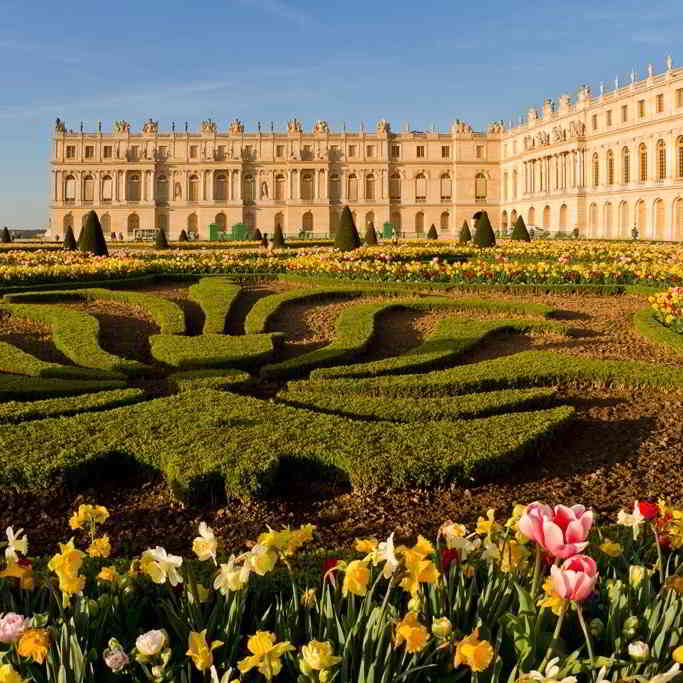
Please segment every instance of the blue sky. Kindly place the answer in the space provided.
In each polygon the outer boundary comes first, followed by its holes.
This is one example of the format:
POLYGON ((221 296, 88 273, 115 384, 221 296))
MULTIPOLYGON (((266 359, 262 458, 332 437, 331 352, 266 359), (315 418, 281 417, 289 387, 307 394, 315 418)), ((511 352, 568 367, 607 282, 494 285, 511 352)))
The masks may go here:
POLYGON ((99 119, 107 131, 115 119, 129 119, 136 129, 151 115, 166 130, 173 119, 181 129, 187 119, 195 131, 202 118, 213 117, 223 129, 234 116, 243 120, 251 131, 260 119, 268 130, 272 119, 280 128, 294 115, 303 121, 307 130, 318 117, 328 120, 332 128, 371 126, 380 118, 388 118, 396 130, 408 121, 415 130, 435 125, 444 130, 457 117, 482 130, 492 120, 513 118, 565 92, 574 95, 579 84, 592 84, 595 93, 601 80, 613 87, 615 75, 626 81, 632 68, 642 77, 650 61, 660 73, 670 53, 676 66, 682 63, 683 4, 679 1, 575 0, 558 9, 557 0, 464 2, 425 0, 420 3, 397 0, 391 3, 348 0, 338 6, 306 0, 228 0, 221 2, 166 0, 49 3, 42 0, 0 0, 0 226, 39 227, 47 224, 50 140, 57 115, 77 130, 81 120, 93 131, 99 119))

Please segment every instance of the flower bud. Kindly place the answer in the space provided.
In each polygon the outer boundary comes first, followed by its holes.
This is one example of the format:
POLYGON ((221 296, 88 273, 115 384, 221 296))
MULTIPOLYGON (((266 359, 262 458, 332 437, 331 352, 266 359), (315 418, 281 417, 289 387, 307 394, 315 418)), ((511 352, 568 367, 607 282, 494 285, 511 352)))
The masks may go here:
POLYGON ((593 618, 590 623, 589 628, 591 634, 594 638, 599 639, 602 635, 605 629, 604 623, 598 618, 593 618))
POLYGON ((627 618, 624 624, 622 631, 624 636, 629 639, 634 637, 637 635, 639 628, 639 620, 637 616, 632 616, 627 618))
POLYGON ((632 641, 628 646, 628 651, 629 655, 633 660, 638 661, 644 661, 648 658, 649 654, 649 648, 648 644, 642 641, 632 641))
POLYGON ((422 601, 420 597, 414 596, 408 603, 408 611, 420 612, 422 608, 422 601))
POLYGON ((99 606, 97 601, 92 599, 89 599, 87 605, 88 603, 88 608, 91 615, 91 616, 95 616, 98 612, 99 610, 99 606))
POLYGON ((450 621, 447 617, 441 617, 443 618, 436 619, 432 622, 432 626, 431 628, 433 635, 440 639, 444 640, 448 638, 452 632, 452 625, 450 621))

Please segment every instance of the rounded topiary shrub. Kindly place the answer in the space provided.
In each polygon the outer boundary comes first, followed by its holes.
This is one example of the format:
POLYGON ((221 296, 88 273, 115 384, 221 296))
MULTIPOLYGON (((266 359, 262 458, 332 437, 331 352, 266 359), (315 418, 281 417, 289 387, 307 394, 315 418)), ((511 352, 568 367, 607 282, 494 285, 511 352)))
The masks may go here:
POLYGON ((376 246, 378 243, 377 235, 374 226, 371 221, 366 228, 365 237, 365 246, 376 246))
POLYGON ((465 220, 462 227, 460 231, 458 240, 460 244, 465 244, 471 241, 472 237, 469 226, 467 220, 465 220))
POLYGON ((524 220, 521 214, 516 219, 512 232, 511 237, 512 240, 531 242, 530 235, 528 231, 524 220))
POLYGON ((277 225, 274 230, 272 241, 272 248, 285 248, 285 242, 283 232, 281 226, 277 225))
POLYGON ((155 241, 155 249, 169 249, 169 244, 163 229, 159 229, 156 234, 155 241))
POLYGON ((491 247, 495 246, 496 242, 495 235, 486 212, 482 212, 475 224, 475 232, 473 238, 473 243, 480 248, 491 247))
POLYGON ((178 239, 179 242, 186 242, 188 241, 188 237, 187 233, 185 229, 182 229, 178 239))
POLYGON ((437 240, 438 238, 438 234, 436 228, 434 224, 432 224, 429 229, 428 233, 427 234, 427 238, 431 240, 437 240))
POLYGON ((256 228, 253 233, 252 238, 254 241, 258 241, 261 242, 263 238, 261 233, 259 229, 257 228, 256 228))
POLYGON ((5 226, 2 231, 1 239, 2 243, 10 243, 12 242, 12 238, 10 233, 7 227, 5 226))
POLYGON ((79 237, 78 247, 81 251, 92 253, 97 256, 108 256, 108 250, 100 222, 96 212, 93 210, 88 213, 86 217, 86 221, 79 237))
POLYGON ((65 250, 69 251, 73 251, 77 250, 77 243, 71 226, 68 226, 66 232, 63 244, 65 250))
POLYGON ((359 235, 353 220, 353 217, 348 206, 345 206, 341 214, 339 226, 335 235, 334 248, 344 251, 348 251, 353 250, 359 247, 361 243, 359 235))

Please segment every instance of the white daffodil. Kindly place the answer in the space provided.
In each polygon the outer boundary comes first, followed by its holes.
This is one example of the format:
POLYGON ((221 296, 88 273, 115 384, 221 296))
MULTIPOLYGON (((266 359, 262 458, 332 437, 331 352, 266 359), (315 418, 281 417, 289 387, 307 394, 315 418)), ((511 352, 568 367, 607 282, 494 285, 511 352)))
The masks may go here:
POLYGON ((394 533, 393 531, 386 541, 380 542, 375 552, 376 561, 375 564, 384 561, 383 575, 386 579, 390 578, 398 567, 399 561, 395 554, 394 539, 394 533))
POLYGON ((480 548, 481 544, 481 538, 476 538, 473 540, 463 537, 453 537, 451 540, 452 543, 449 548, 458 550, 460 561, 463 562, 467 560, 468 556, 480 548))
POLYGON ((638 538, 641 526, 644 522, 645 518, 642 514, 636 501, 634 504, 633 512, 631 513, 624 512, 623 510, 619 511, 617 518, 617 523, 624 526, 631 527, 633 531, 633 537, 635 541, 638 538))
POLYGON ((182 557, 169 554, 163 547, 157 546, 156 548, 147 550, 142 554, 140 562, 140 569, 150 577, 154 583, 163 584, 167 579, 171 585, 175 586, 182 582, 182 577, 178 571, 183 562, 182 557))
POLYGON ((28 541, 25 535, 22 538, 23 529, 20 529, 15 533, 12 526, 6 529, 6 535, 8 540, 8 544, 5 550, 5 556, 8 562, 18 562, 18 552, 25 556, 28 550, 28 541))
POLYGON ((213 531, 206 523, 202 521, 199 526, 199 536, 193 540, 193 550, 200 561, 205 561, 211 558, 216 564, 217 541, 213 531))
POLYGON ((461 524, 453 522, 449 520, 442 525, 439 530, 439 536, 442 536, 446 540, 447 548, 452 549, 456 547, 457 539, 463 539, 467 534, 467 530, 465 526, 461 524))
POLYGON ((498 546, 494 543, 488 539, 484 540, 484 550, 482 553, 482 558, 489 561, 494 560, 500 560, 500 550, 498 546))
POLYGON ((235 566, 235 556, 231 555, 227 563, 221 564, 213 585, 215 589, 220 591, 224 596, 231 591, 235 592, 241 589, 247 584, 251 571, 250 565, 246 562, 240 566, 235 566))
POLYGON ((530 679, 545 683, 577 683, 577 678, 573 676, 570 676, 560 679, 558 677, 560 669, 557 665, 560 657, 555 657, 548 662, 544 673, 534 670, 531 671, 522 677, 524 679, 530 679))

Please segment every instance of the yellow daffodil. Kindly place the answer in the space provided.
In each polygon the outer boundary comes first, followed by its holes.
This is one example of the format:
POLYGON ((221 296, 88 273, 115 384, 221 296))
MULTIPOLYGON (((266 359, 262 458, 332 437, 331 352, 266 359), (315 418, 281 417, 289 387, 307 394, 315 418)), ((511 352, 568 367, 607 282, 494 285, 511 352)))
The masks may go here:
POLYGON ((652 572, 643 566, 637 565, 631 565, 629 568, 629 582, 632 587, 638 587, 644 578, 648 578, 652 572))
POLYGON ((59 586, 64 595, 68 596, 82 592, 85 585, 85 577, 79 575, 79 571, 82 566, 85 553, 75 548, 73 538, 67 544, 60 544, 60 553, 54 555, 48 563, 48 568, 56 574, 59 580, 59 586))
POLYGON ((80 504, 77 512, 74 512, 69 522, 71 529, 80 529, 93 524, 100 524, 107 520, 109 516, 108 510, 104 506, 80 504))
POLYGON ((468 667, 474 672, 481 672, 486 670, 491 663, 494 653, 492 646, 487 640, 479 641, 479 629, 475 629, 474 632, 457 643, 454 664, 456 668, 462 664, 468 667))
POLYGON ((87 550, 87 554, 91 557, 99 557, 106 558, 110 556, 111 552, 111 547, 109 537, 106 535, 99 538, 96 538, 90 545, 87 550))
POLYGON ((326 641, 324 642, 313 640, 302 647, 302 654, 303 660, 308 668, 315 671, 321 671, 332 668, 342 661, 342 657, 333 655, 333 647, 331 643, 326 641))
POLYGON ((673 657, 673 661, 680 664, 683 664, 683 645, 681 645, 676 648, 673 652, 672 657, 673 657))
POLYGON ((257 544, 250 551, 246 560, 252 571, 260 576, 263 576, 272 570, 276 565, 278 558, 277 552, 262 544, 257 544))
POLYGON ((28 629, 22 634, 18 642, 17 651, 20 656, 31 659, 41 665, 45 660, 50 644, 49 632, 45 629, 28 629))
POLYGON ((281 659, 284 654, 296 649, 288 642, 276 643, 276 636, 272 632, 258 631, 248 639, 247 648, 253 654, 237 662, 241 673, 246 673, 255 667, 270 682, 282 669, 281 659))
POLYGON ((364 553, 372 553, 376 549, 378 545, 378 541, 376 538, 360 539, 356 538, 355 541, 354 547, 357 552, 364 553))
POLYGON ((96 577, 99 581, 115 583, 119 581, 121 577, 114 566, 108 566, 102 568, 96 577))
POLYGON ((214 589, 218 590, 224 595, 241 590, 247 585, 251 571, 250 565, 246 562, 241 565, 235 565, 235 556, 231 555, 228 562, 220 565, 220 569, 214 581, 214 589))
POLYGON ((449 520, 442 525, 439 530, 439 536, 443 536, 449 549, 455 548, 457 543, 456 539, 464 538, 467 534, 467 530, 465 526, 461 524, 452 522, 449 520))
POLYGON ((213 658, 212 651, 223 645, 223 641, 215 640, 209 645, 206 638, 206 629, 200 632, 191 631, 188 640, 188 650, 186 653, 193 661, 196 668, 202 672, 208 670, 213 664, 213 658))
POLYGON ((199 526, 199 536, 193 540, 193 551, 200 561, 205 561, 209 559, 216 561, 217 545, 217 541, 213 531, 206 523, 202 521, 199 526))
POLYGON ((514 540, 508 540, 503 546, 501 557, 501 562, 500 567, 502 572, 509 573, 518 570, 524 567, 529 556, 529 550, 523 545, 514 540))
POLYGON ((409 611, 401 621, 396 624, 395 640, 394 641, 396 647, 400 647, 404 642, 406 647, 406 652, 411 653, 415 653, 423 650, 429 638, 429 634, 425 626, 418 621, 418 614, 413 611, 409 611))
POLYGON ((453 630, 451 621, 447 617, 444 617, 433 620, 431 630, 433 635, 442 640, 448 639, 453 630))
POLYGON ((611 540, 607 538, 599 547, 601 551, 610 557, 614 558, 619 556, 623 551, 622 546, 618 543, 611 540))
POLYGON ((29 563, 10 561, 5 569, 0 572, 0 578, 14 578, 18 580, 19 586, 22 590, 33 590, 35 587, 35 579, 34 579, 32 567, 29 563))
POLYGON ((22 678, 17 671, 13 668, 11 664, 6 663, 4 664, 0 664, 0 683, 25 683, 25 679, 22 678))
POLYGON ((478 517, 477 524, 475 531, 477 534, 490 536, 501 528, 500 527, 495 520, 495 509, 488 509, 486 518, 478 517))
POLYGON ((546 595, 538 600, 537 604, 542 607, 550 608, 553 613, 558 616, 567 608, 568 601, 560 596, 553 588, 551 577, 548 577, 543 584, 543 588, 546 595))
POLYGON ((346 597, 348 593, 364 596, 367 592, 370 575, 367 562, 362 560, 354 560, 346 566, 342 589, 343 595, 346 597))

